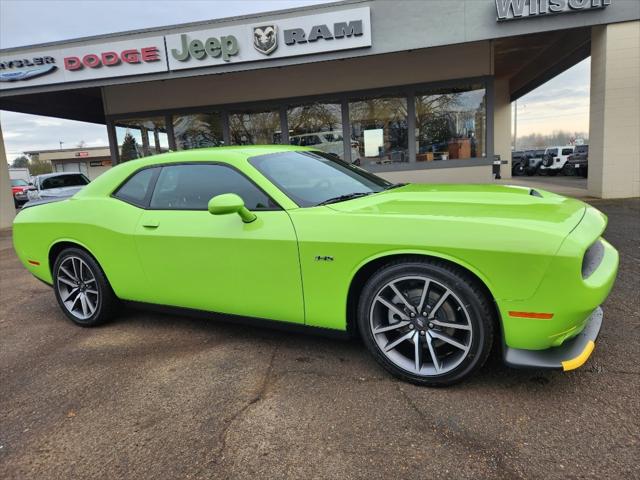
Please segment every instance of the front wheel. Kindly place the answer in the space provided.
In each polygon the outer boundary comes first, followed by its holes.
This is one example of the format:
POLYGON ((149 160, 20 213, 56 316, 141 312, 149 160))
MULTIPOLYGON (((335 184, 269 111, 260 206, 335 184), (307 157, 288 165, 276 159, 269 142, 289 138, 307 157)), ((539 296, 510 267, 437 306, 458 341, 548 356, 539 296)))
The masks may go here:
POLYGON ((525 165, 524 167, 523 163, 517 163, 512 169, 512 175, 515 176, 520 176, 524 175, 525 171, 525 165))
POLYGON ((401 262, 391 263, 377 272, 367 281, 360 298, 358 312, 358 326, 368 350, 383 367, 396 377, 416 384, 430 386, 445 386, 461 381, 483 365, 489 354, 493 340, 494 328, 494 315, 489 301, 483 289, 474 278, 462 270, 443 262, 432 261, 428 262, 401 262))
POLYGON ((56 298, 61 308, 68 318, 78 325, 86 327, 95 326, 103 323, 111 317, 116 305, 116 298, 102 270, 96 261, 86 251, 76 248, 67 248, 58 255, 53 268, 53 285, 56 298))

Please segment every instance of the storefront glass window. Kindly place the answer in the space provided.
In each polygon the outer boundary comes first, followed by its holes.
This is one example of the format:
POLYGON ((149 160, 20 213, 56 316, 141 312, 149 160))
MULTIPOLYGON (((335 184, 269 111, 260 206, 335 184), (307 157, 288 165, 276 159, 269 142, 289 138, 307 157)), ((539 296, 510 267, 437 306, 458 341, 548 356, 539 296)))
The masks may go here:
POLYGON ((340 102, 330 102, 326 103, 313 103, 290 107, 287 112, 287 120, 289 132, 289 141, 291 145, 304 146, 311 146, 321 151, 335 155, 343 160, 344 154, 344 145, 342 125, 342 110, 340 102))
POLYGON ((384 164, 404 162, 409 161, 408 152, 407 103, 406 97, 389 96, 349 101, 349 114, 351 129, 352 145, 357 151, 357 157, 352 152, 352 162, 365 168, 374 164, 384 164))
POLYGON ((182 150, 205 147, 213 147, 223 145, 223 135, 221 117, 219 113, 197 113, 199 114, 179 115, 173 116, 173 130, 177 149, 182 150))
POLYGON ((431 161, 477 158, 486 157, 486 98, 485 89, 481 86, 472 86, 464 88, 436 90, 416 95, 416 143, 417 161, 431 161))
POLYGON ((169 150, 168 137, 166 130, 166 126, 164 117, 149 117, 151 118, 118 120, 115 124, 116 136, 118 141, 120 162, 162 153, 169 150))
POLYGON ((229 121, 230 143, 234 145, 273 144, 277 144, 282 143, 282 133, 280 123, 280 117, 278 109, 273 111, 250 112, 238 113, 230 113, 228 116, 229 121))

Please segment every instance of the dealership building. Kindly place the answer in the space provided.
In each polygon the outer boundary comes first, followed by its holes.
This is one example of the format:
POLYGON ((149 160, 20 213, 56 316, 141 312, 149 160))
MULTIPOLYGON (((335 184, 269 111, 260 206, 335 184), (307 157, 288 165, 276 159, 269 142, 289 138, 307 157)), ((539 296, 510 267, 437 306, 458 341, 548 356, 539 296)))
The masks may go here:
POLYGON ((492 166, 499 155, 503 179, 511 174, 511 103, 587 57, 591 56, 589 194, 598 197, 640 196, 640 0, 409 0, 383 1, 355 0, 269 13, 119 33, 32 46, 0 50, 0 109, 105 124, 108 131, 111 164, 166 151, 209 146, 277 143, 314 146, 398 182, 492 182, 492 166))

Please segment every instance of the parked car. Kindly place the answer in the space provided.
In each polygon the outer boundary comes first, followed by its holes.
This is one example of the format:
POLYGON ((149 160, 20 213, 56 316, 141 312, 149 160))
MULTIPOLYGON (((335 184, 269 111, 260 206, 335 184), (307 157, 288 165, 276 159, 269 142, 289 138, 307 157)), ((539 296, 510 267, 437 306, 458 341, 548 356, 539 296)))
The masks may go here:
POLYGON ((588 175, 588 145, 580 145, 575 148, 574 153, 569 157, 563 168, 563 174, 568 175, 578 175, 586 178, 588 175))
POLYGON ((568 159, 568 157, 574 153, 575 147, 573 146, 558 146, 556 147, 550 147, 546 149, 543 158, 542 163, 539 168, 539 172, 542 174, 546 174, 552 176, 556 175, 561 171, 568 159))
POLYGON ((31 178, 30 172, 27 167, 9 167, 9 176, 11 180, 16 180, 20 179, 30 183, 31 178))
POLYGON ((29 201, 37 200, 41 200, 49 198, 63 198, 72 196, 90 182, 88 178, 83 174, 79 173, 52 173, 35 176, 33 180, 33 188, 27 191, 29 201))
POLYGON ((15 208, 18 208, 22 205, 28 201, 27 191, 32 187, 26 180, 22 179, 11 179, 12 196, 13 194, 15 208))
POLYGON ((512 176, 520 176, 526 174, 527 159, 526 152, 522 151, 513 151, 511 156, 512 162, 512 176))
POLYGON ((308 327, 325 332, 359 335, 374 358, 388 371, 404 380, 431 387, 459 382, 482 366, 494 345, 501 349, 505 362, 510 366, 569 370, 580 367, 591 354, 603 319, 599 305, 607 298, 618 271, 618 252, 601 237, 607 224, 605 215, 585 203, 537 189, 491 184, 477 185, 444 185, 394 184, 315 149, 277 145, 186 150, 125 162, 106 172, 70 199, 46 201, 20 210, 13 223, 13 241, 19 259, 32 274, 51 286, 61 309, 72 322, 85 327, 101 324, 113 316, 120 301, 162 305, 177 312, 199 311, 234 322, 265 320, 299 329, 308 327))
POLYGON ((545 149, 537 149, 535 150, 530 150, 526 152, 527 159, 527 163, 526 167, 525 172, 527 176, 531 176, 536 174, 541 164, 545 153, 545 149))

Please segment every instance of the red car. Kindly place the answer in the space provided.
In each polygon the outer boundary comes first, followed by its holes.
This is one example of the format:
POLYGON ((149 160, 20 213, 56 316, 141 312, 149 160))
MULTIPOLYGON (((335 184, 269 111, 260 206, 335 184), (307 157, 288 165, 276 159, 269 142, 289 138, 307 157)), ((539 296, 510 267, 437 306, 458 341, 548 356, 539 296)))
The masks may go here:
POLYGON ((11 182, 12 193, 14 200, 15 207, 18 208, 19 207, 28 201, 27 191, 32 188, 30 184, 26 181, 22 179, 12 179, 11 182))

